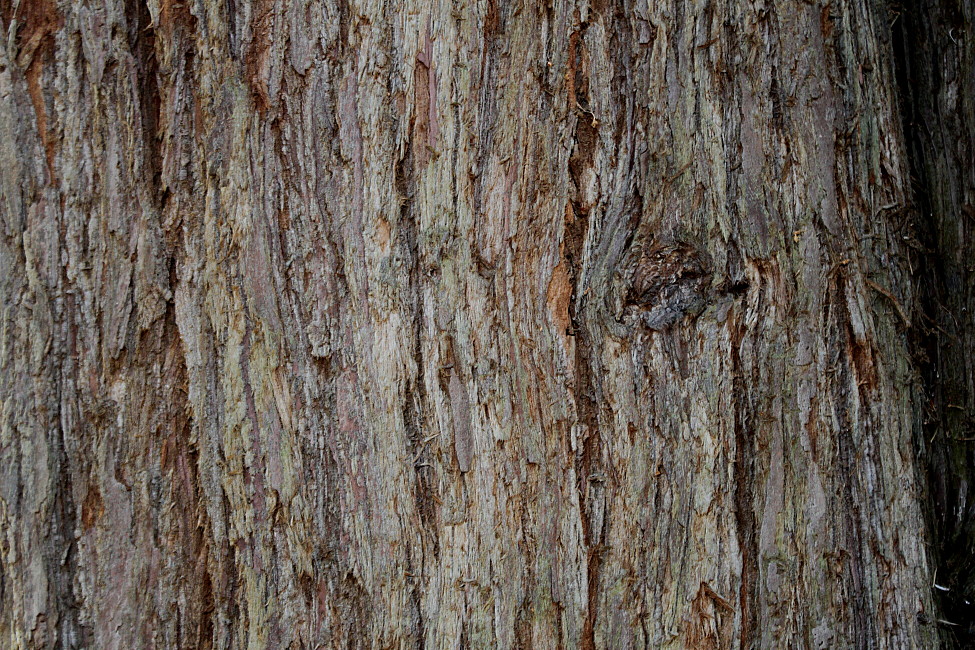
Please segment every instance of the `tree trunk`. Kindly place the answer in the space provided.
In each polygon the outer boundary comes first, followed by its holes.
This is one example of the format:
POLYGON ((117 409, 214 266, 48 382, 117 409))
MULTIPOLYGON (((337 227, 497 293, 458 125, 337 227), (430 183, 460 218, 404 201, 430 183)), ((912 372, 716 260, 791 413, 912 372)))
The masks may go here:
POLYGON ((333 0, 0 0, 0 74, 0 645, 11 648, 452 647, 549 648, 934 648, 951 603, 937 602, 931 587, 943 562, 957 595, 975 588, 973 507, 965 497, 975 453, 963 434, 974 405, 970 219, 974 219, 972 13, 969 0, 928 0, 906 17, 878 0, 787 2, 486 0, 428 3, 333 0), (957 147, 923 141, 920 123, 957 147))
POLYGON ((924 376, 926 409, 923 445, 930 496, 929 520, 937 567, 937 582, 945 588, 936 589, 945 618, 966 624, 956 636, 975 648, 975 505, 969 493, 975 482, 975 267, 975 80, 975 5, 969 0, 925 0, 906 10, 894 36, 901 69, 900 81, 904 98, 904 122, 917 190, 915 195, 921 218, 917 232, 922 248, 930 253, 920 258, 921 307, 924 317, 917 332, 919 366, 924 376))

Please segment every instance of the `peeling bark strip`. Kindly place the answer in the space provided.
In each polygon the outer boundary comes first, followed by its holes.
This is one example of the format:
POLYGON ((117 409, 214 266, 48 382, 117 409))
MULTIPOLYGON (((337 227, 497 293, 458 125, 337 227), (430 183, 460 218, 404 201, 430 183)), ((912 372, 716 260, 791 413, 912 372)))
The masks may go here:
POLYGON ((974 221, 971 2, 924 0, 909 9, 870 0, 787 2, 588 1, 121 0, 0 2, 0 335, 0 647, 173 648, 926 648, 967 641, 975 595, 973 524, 965 485, 972 485, 972 225, 974 221))

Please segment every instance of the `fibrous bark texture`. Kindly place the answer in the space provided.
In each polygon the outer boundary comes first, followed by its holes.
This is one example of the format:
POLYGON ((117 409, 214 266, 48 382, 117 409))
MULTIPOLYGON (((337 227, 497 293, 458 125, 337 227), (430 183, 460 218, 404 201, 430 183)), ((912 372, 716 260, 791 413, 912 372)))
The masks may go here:
POLYGON ((923 444, 930 498, 930 521, 941 604, 946 618, 961 624, 947 627, 948 637, 975 647, 975 503, 970 492, 975 483, 975 263, 975 42, 975 4, 966 0, 927 0, 900 9, 904 19, 896 28, 895 39, 904 99, 904 126, 911 154, 919 226, 915 246, 922 254, 913 256, 919 266, 924 317, 918 328, 919 365, 925 376, 925 434, 923 444))
MULTIPOLYGON (((958 241, 970 241, 972 149, 920 144, 902 109, 939 115, 942 138, 966 139, 972 129, 933 94, 905 102, 904 51, 918 44, 897 30, 898 11, 878 1, 474 0, 1 0, 0 25, 0 645, 11 648, 452 647, 547 648, 926 648, 937 644, 940 614, 931 587, 942 550, 928 532, 957 524, 931 515, 926 477, 948 462, 943 501, 957 499, 972 447, 925 447, 933 411, 958 436, 947 399, 930 406, 924 384, 942 368, 918 349, 955 355, 974 350, 970 326, 955 348, 936 341, 931 296, 949 296, 949 311, 971 303, 971 276, 958 241), (921 170, 947 180, 930 217, 919 210, 912 178, 921 170), (918 279, 921 239, 951 258, 928 285, 918 279)), ((971 12, 947 32, 931 12, 920 16, 941 48, 960 38, 958 77, 972 73, 971 12)), ((953 363, 951 385, 973 407, 970 369, 953 363)))

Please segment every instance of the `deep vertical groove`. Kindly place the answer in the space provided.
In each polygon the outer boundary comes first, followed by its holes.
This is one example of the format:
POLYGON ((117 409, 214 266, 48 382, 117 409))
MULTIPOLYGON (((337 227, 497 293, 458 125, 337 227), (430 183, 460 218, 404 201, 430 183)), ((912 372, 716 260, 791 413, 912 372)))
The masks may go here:
POLYGON ((754 462, 755 454, 754 435, 751 421, 752 415, 743 374, 740 346, 744 331, 738 324, 733 332, 731 350, 733 371, 735 451, 734 469, 735 475, 735 513, 739 547, 742 560, 742 572, 739 590, 739 608, 741 615, 740 649, 744 650, 754 646, 754 636, 758 621, 758 604, 756 599, 758 584, 758 550, 755 536, 754 491, 755 471, 754 462))
POLYGON ((969 492, 975 480, 975 397, 972 393, 972 354, 975 349, 975 305, 971 261, 975 255, 975 242, 970 233, 975 217, 975 159, 975 95, 972 3, 961 0, 926 0, 916 3, 890 3, 890 13, 897 18, 892 34, 903 130, 914 187, 914 236, 917 240, 916 278, 920 316, 911 338, 924 389, 923 424, 917 446, 926 475, 927 519, 932 538, 933 572, 940 587, 935 590, 943 619, 955 625, 940 627, 945 645, 967 647, 975 644, 975 518, 975 512, 969 492))
POLYGON ((142 125, 144 177, 150 181, 154 199, 158 202, 160 198, 160 178, 162 170, 161 147, 159 136, 160 99, 158 81, 158 66, 155 49, 156 34, 151 15, 145 0, 126 0, 125 7, 129 50, 134 59, 136 67, 138 96, 142 125))
POLYGON ((850 317, 846 307, 846 279, 840 271, 833 274, 829 284, 824 321, 829 332, 828 356, 831 368, 836 370, 831 399, 834 417, 838 426, 836 434, 836 455, 838 472, 842 478, 840 492, 837 496, 837 510, 846 518, 843 538, 837 540, 840 544, 837 550, 842 556, 843 581, 850 604, 847 619, 843 622, 849 629, 850 637, 855 640, 855 647, 862 648, 875 647, 877 636, 875 621, 870 614, 874 607, 871 596, 873 592, 867 583, 867 570, 862 559, 865 547, 861 522, 865 521, 864 504, 867 497, 861 485, 862 467, 862 451, 858 449, 854 438, 856 434, 851 412, 857 406, 853 403, 858 397, 856 376, 851 357, 853 337, 849 329, 850 317))
POLYGON ((91 641, 91 629, 80 622, 80 602, 74 590, 78 573, 78 555, 74 532, 77 526, 76 518, 78 509, 72 498, 73 484, 66 449, 66 432, 59 426, 51 433, 54 439, 49 441, 50 457, 50 470, 53 481, 53 504, 50 508, 50 517, 48 533, 50 541, 46 546, 45 561, 50 586, 50 598, 54 600, 49 610, 57 619, 48 621, 49 625, 57 624, 56 633, 48 637, 48 641, 65 648, 88 647, 91 641))
POLYGON ((589 83, 584 39, 589 24, 581 23, 569 38, 568 67, 568 92, 569 110, 577 114, 572 154, 568 162, 571 199, 566 214, 563 252, 568 270, 568 283, 573 291, 569 301, 569 316, 572 329, 576 337, 575 354, 575 384, 574 391, 578 420, 585 428, 575 460, 577 486, 584 537, 587 545, 587 608, 581 642, 583 650, 595 649, 595 627, 597 618, 602 531, 593 530, 593 498, 590 479, 601 468, 600 433, 592 355, 593 339, 592 324, 585 321, 582 296, 586 290, 581 281, 583 252, 590 225, 591 206, 584 199, 584 172, 592 167, 598 142, 596 123, 588 109, 589 83))

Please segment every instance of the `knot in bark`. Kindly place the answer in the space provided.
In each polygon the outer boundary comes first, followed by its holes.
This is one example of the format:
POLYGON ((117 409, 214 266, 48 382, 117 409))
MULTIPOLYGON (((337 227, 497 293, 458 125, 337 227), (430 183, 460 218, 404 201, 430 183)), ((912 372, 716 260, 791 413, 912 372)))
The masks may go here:
POLYGON ((653 330, 663 330, 687 316, 697 316, 707 304, 706 294, 711 278, 710 264, 702 253, 689 244, 678 242, 657 244, 641 254, 635 266, 626 304, 647 328, 653 330))

